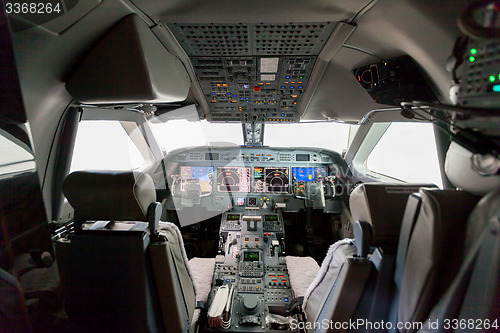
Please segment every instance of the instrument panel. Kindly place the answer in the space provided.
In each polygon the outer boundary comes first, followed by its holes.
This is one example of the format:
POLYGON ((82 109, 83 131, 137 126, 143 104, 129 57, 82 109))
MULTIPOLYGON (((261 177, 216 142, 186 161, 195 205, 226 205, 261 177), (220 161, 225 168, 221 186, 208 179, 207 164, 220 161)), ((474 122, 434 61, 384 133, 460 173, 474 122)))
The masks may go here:
MULTIPOLYGON (((348 191, 343 190, 347 180, 348 168, 341 156, 336 152, 319 148, 285 148, 233 146, 235 147, 202 147, 184 148, 170 153, 165 160, 169 192, 165 206, 168 211, 175 210, 182 226, 189 225, 231 210, 240 210, 298 212, 307 207, 322 209, 324 213, 338 213, 341 209, 341 200, 345 199, 348 191)), ((159 184, 166 179, 158 177, 155 181, 159 184)), ((156 174, 164 175, 160 168, 156 174)))
MULTIPOLYGON (((199 181, 202 192, 225 193, 244 193, 279 195, 293 194, 295 185, 299 183, 312 182, 324 182, 327 177, 338 174, 339 166, 335 162, 342 158, 335 152, 315 149, 308 150, 302 149, 290 152, 285 149, 238 147, 240 148, 214 149, 189 149, 185 151, 176 152, 173 156, 169 156, 169 163, 177 163, 180 176, 180 192, 184 191, 184 183, 194 180, 199 181)), ((242 198, 238 198, 237 205, 253 205, 242 198)))
MULTIPOLYGON (((216 192, 221 193, 252 193, 283 194, 291 193, 292 184, 299 182, 322 181, 326 178, 328 174, 327 167, 268 167, 256 166, 254 167, 217 167, 216 171, 217 177, 216 192), (292 177, 290 179, 290 169, 292 177)), ((185 183, 194 179, 199 181, 202 192, 211 192, 211 180, 213 177, 214 171, 214 167, 180 166, 181 185, 180 192, 184 191, 185 183)))

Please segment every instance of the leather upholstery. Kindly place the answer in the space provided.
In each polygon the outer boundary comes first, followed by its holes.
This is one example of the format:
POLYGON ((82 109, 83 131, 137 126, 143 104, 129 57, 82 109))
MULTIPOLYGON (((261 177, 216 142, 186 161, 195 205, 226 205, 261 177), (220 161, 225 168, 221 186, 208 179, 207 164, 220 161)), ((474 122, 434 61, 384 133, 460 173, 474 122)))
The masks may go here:
MULTIPOLYGON (((162 326, 169 331, 189 331, 192 327, 193 319, 196 303, 196 290, 180 231, 173 223, 160 222, 156 233, 151 231, 151 241, 145 227, 149 224, 142 222, 134 222, 129 220, 148 221, 148 208, 155 207, 156 192, 150 175, 138 172, 117 172, 81 171, 70 174, 64 182, 64 192, 78 216, 85 220, 107 220, 96 222, 87 222, 69 241, 57 242, 56 247, 61 266, 61 275, 67 298, 67 310, 69 315, 83 325, 109 327, 110 331, 161 331, 162 326), (104 302, 95 295, 106 295, 104 302), (75 258, 83 258, 81 263, 75 258), (115 223, 106 223, 108 219, 115 223)), ((209 291, 213 269, 209 277, 204 279, 209 285, 203 287, 209 291)))
MULTIPOLYGON (((314 319, 308 312, 308 320, 322 323, 325 319, 330 320, 334 323, 338 322, 342 323, 347 322, 353 317, 360 298, 364 291, 366 283, 372 269, 372 265, 369 259, 363 258, 354 258, 350 257, 344 262, 340 271, 337 277, 333 282, 335 283, 335 288, 326 290, 324 295, 326 299, 318 314, 314 319)), ((345 326, 339 329, 330 329, 327 331, 338 332, 347 332, 349 328, 345 326)))
POLYGON ((498 211, 500 206, 500 189, 498 189, 481 198, 472 212, 468 220, 466 237, 465 242, 465 251, 468 252, 472 247, 474 243, 480 236, 486 226, 490 222, 492 218, 498 215, 498 211))
MULTIPOLYGON (((351 318, 354 313, 355 307, 350 313, 342 312, 342 306, 339 300, 344 293, 355 293, 361 296, 366 281, 360 276, 352 281, 345 280, 345 276, 356 272, 368 278, 371 266, 369 261, 352 259, 360 252, 365 255, 370 245, 382 246, 396 250, 400 227, 408 197, 412 193, 417 192, 421 186, 436 187, 431 184, 399 185, 377 184, 362 184, 352 192, 350 199, 351 213, 354 221, 370 223, 372 228, 360 228, 358 238, 359 250, 350 239, 340 240, 331 246, 316 277, 307 290, 304 301, 304 309, 309 321, 315 321, 320 315, 322 309, 327 308, 330 316, 346 318, 351 318), (331 292, 335 299, 327 298, 331 292), (372 239, 370 243, 367 239, 363 242, 364 237, 372 239), (362 284, 356 282, 362 280, 362 284)), ((361 222, 360 227, 365 225, 361 222)))
MULTIPOLYGON (((500 190, 497 189, 483 197, 476 206, 468 219, 465 250, 466 255, 452 283, 448 286, 444 295, 433 309, 428 318, 429 322, 438 322, 442 323, 447 319, 451 321, 464 322, 472 318, 478 322, 493 321, 500 316, 499 302, 500 298, 500 263, 498 259, 500 255, 500 235, 499 231, 500 211, 500 190)), ((425 327, 420 332, 435 332, 436 328, 425 327)), ((467 331, 472 331, 470 326, 467 331)), ((441 324, 441 328, 445 325, 441 324)))
POLYGON ((150 263, 147 256, 147 247, 150 240, 147 232, 137 231, 111 230, 83 230, 78 232, 69 240, 56 242, 56 251, 61 279, 65 300, 65 310, 73 324, 82 332, 86 331, 129 332, 154 332, 162 329, 162 323, 158 319, 160 310, 156 305, 158 301, 151 273, 150 263))
POLYGON ((156 283, 156 287, 159 297, 163 321, 168 330, 174 332, 187 331, 190 326, 196 304, 195 293, 195 289, 186 256, 180 233, 177 227, 171 223, 161 223, 159 229, 159 236, 149 247, 149 251, 156 283))
POLYGON ((400 228, 408 196, 412 193, 418 192, 419 188, 424 187, 437 187, 432 184, 394 184, 394 185, 375 183, 366 183, 359 186, 351 193, 350 200, 350 209, 354 221, 366 221, 373 225, 373 231, 372 246, 379 246, 383 245, 385 249, 396 249, 399 237, 400 228))
POLYGON ((141 221, 148 221, 147 214, 150 204, 156 202, 156 196, 155 187, 152 178, 147 174, 141 172, 131 171, 76 171, 67 176, 63 184, 63 190, 64 194, 73 208, 80 218, 84 220, 141 221))
POLYGON ((328 294, 332 288, 340 288, 340 286, 335 286, 335 283, 339 275, 346 260, 356 255, 357 251, 355 247, 350 239, 343 239, 331 245, 316 277, 307 290, 304 299, 303 307, 310 322, 314 321, 319 315, 319 313, 327 300, 328 294))
MULTIPOLYGON (((450 190, 435 190, 421 189, 420 193, 422 200, 421 209, 414 228, 409 245, 401 285, 398 314, 398 322, 418 322, 426 320, 430 310, 452 281, 457 272, 464 255, 463 245, 465 238, 465 230, 467 218, 477 202, 478 198, 462 191, 450 190)), ((400 332, 413 332, 404 329, 400 332)))

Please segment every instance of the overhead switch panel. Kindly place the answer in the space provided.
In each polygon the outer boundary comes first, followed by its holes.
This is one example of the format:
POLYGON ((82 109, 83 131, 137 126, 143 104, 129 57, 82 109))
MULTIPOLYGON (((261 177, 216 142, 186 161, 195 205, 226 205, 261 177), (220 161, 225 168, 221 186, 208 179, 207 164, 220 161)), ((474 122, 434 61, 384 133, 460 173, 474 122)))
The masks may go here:
POLYGON ((255 24, 169 24, 169 27, 190 58, 197 77, 210 108, 208 119, 212 121, 237 122, 299 122, 297 109, 306 87, 317 57, 330 35, 335 25, 329 22, 315 23, 255 24))

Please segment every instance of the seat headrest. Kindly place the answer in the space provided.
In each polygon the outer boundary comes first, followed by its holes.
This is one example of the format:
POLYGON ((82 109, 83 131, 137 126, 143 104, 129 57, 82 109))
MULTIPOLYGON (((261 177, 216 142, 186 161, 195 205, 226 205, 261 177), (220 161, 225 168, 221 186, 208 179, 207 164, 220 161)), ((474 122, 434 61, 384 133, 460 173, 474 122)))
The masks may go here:
POLYGON ((366 183, 359 186, 351 193, 350 200, 350 210, 354 221, 364 221, 372 224, 373 232, 372 245, 377 246, 383 245, 390 247, 396 247, 399 239, 399 233, 407 201, 410 194, 418 192, 421 187, 426 187, 437 188, 432 184, 392 184, 366 183))
POLYGON ((80 218, 85 221, 92 220, 133 221, 148 221, 148 209, 150 205, 156 201, 156 196, 155 187, 152 179, 148 174, 134 171, 76 171, 67 176, 63 184, 63 193, 80 218))
POLYGON ((471 151, 452 141, 446 155, 445 166, 445 171, 448 178, 454 185, 470 193, 477 195, 483 195, 496 189, 500 188, 500 176, 496 172, 500 165, 500 161, 492 156, 487 156, 477 155, 476 160, 471 151), (480 169, 483 169, 483 175, 480 174, 480 169), (487 174, 492 173, 491 176, 487 174))

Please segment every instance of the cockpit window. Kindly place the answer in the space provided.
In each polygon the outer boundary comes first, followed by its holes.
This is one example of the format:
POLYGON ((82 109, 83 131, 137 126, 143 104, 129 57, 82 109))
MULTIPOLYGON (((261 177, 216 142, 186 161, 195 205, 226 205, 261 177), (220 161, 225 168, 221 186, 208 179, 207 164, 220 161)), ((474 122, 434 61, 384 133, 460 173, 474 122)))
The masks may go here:
POLYGON ((355 125, 350 125, 341 123, 329 122, 316 122, 312 123, 301 123, 279 124, 266 124, 264 134, 264 144, 276 147, 307 147, 326 148, 341 153, 348 148, 350 132, 352 126, 358 127, 355 125))
MULTIPOLYGON (((366 162, 367 169, 374 172, 411 183, 433 183, 443 189, 443 186, 438 157, 435 137, 432 123, 395 122, 391 123, 370 154, 366 162)), ((372 126, 387 126, 387 123, 379 123, 372 126)))
POLYGON ((243 145, 243 133, 241 124, 233 123, 212 123, 205 121, 189 121, 182 119, 168 121, 164 123, 151 123, 154 134, 158 142, 164 153, 168 153, 173 150, 181 148, 200 146, 220 145, 224 146, 231 145, 243 145))
MULTIPOLYGON (((222 146, 243 145, 243 132, 241 124, 233 123, 220 123, 208 122, 204 120, 192 122, 185 120, 171 120, 164 123, 150 123, 156 138, 165 153, 180 148, 199 146, 222 146)), ((349 135, 352 125, 329 122, 316 122, 311 123, 265 124, 264 135, 264 145, 274 147, 305 147, 326 148, 340 153, 348 148, 349 135)))
POLYGON ((0 154, 0 175, 10 174, 34 170, 36 168, 34 156, 29 150, 27 146, 6 132, 0 130, 0 150, 3 154, 0 154))
POLYGON ((79 122, 78 130, 71 165, 71 172, 81 170, 130 170, 139 168, 145 163, 145 159, 127 134, 122 124, 127 122, 123 122, 108 120, 97 121, 91 120, 79 122))

